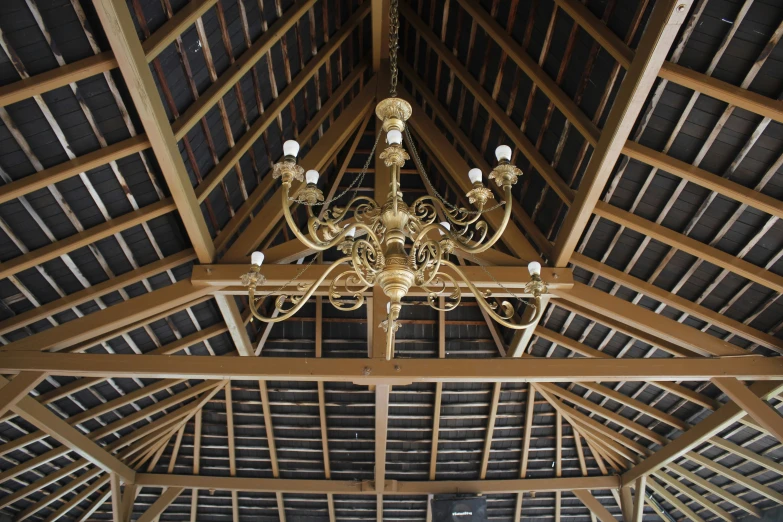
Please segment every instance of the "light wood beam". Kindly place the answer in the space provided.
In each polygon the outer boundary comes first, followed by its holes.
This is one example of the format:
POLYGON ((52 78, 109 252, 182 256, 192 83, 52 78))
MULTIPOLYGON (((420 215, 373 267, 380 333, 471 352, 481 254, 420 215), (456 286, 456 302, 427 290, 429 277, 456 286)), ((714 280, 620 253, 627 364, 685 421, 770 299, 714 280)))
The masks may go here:
MULTIPOLYGON (((783 123, 783 102, 742 88, 692 70, 666 60, 662 65, 659 74, 662 78, 744 109, 783 123)), ((602 22, 586 7, 575 0, 556 0, 557 5, 561 8, 595 39, 623 67, 627 69, 635 58, 634 53, 608 26, 602 22)))
POLYGON ((1 386, 0 391, 0 418, 20 400, 28 395, 47 375, 41 372, 22 372, 13 378, 10 382, 7 380, 0 381, 1 386))
POLYGON ((375 488, 379 495, 385 491, 386 449, 387 444, 388 422, 391 386, 387 384, 379 384, 375 386, 375 488))
MULTIPOLYGON (((117 67, 118 63, 111 51, 107 51, 88 57, 22 80, 0 87, 0 107, 8 105, 108 71, 117 67)), ((150 62, 155 58, 170 44, 211 7, 215 4, 217 0, 202 0, 191 2, 181 9, 170 19, 166 22, 142 44, 146 60, 150 62)))
POLYGON ((479 479, 485 479, 491 454, 491 449, 497 413, 501 392, 502 383, 494 383, 492 394, 492 397, 490 405, 490 413, 488 418, 483 451, 480 467, 479 479))
POLYGON ((568 185, 511 119, 500 107, 491 96, 451 51, 443 44, 439 38, 408 4, 402 3, 401 12, 405 19, 426 42, 438 56, 460 80, 476 99, 476 102, 481 104, 501 129, 514 143, 531 163, 533 167, 552 188, 552 189, 566 204, 570 204, 573 198, 573 192, 568 185))
POLYGON ((614 516, 587 490, 575 490, 574 495, 602 522, 617 522, 614 516))
POLYGON ((189 176, 186 170, 173 133, 145 56, 127 5, 123 3, 98 2, 96 9, 125 81, 131 87, 129 91, 154 153, 191 242, 200 262, 211 262, 214 256, 214 247, 203 216, 195 197, 189 176))
POLYGON ((122 494, 120 477, 115 473, 110 473, 111 493, 111 498, 113 522, 124 522, 122 518, 122 494))
POLYGON ((758 383, 759 390, 777 389, 778 379, 783 379, 783 360, 754 356, 748 357, 617 359, 540 359, 532 358, 493 360, 430 359, 413 362, 402 360, 391 361, 371 359, 328 358, 310 360, 306 368, 290 358, 249 358, 223 357, 217 366, 212 357, 191 357, 144 355, 71 354, 4 351, 0 353, 0 373, 14 373, 28 371, 41 371, 61 376, 88 377, 189 378, 219 380, 296 380, 314 382, 319 380, 375 384, 380 381, 396 385, 418 382, 456 382, 462 379, 474 382, 535 382, 539 383, 615 381, 619 379, 627 382, 692 380, 703 381, 719 376, 749 380, 770 381, 758 383))
MULTIPOLYGON (((136 482, 139 487, 176 487, 269 493, 278 492, 289 494, 323 494, 327 493, 357 495, 377 497, 378 494, 373 486, 373 481, 300 479, 233 477, 220 477, 200 475, 152 474, 138 473, 136 482)), ((535 479, 475 480, 401 481, 387 480, 384 495, 414 495, 468 493, 486 494, 491 493, 510 493, 539 491, 562 491, 614 489, 619 487, 619 479, 615 476, 595 476, 591 477, 570 477, 535 479)))
POLYGON ((709 500, 691 488, 685 485, 680 481, 663 472, 656 472, 654 476, 670 487, 680 492, 694 501, 698 504, 712 512, 717 516, 727 522, 735 522, 735 518, 729 513, 715 503, 709 500))
POLYGON ((715 325, 739 336, 762 345, 783 354, 783 340, 721 314, 668 291, 653 284, 616 269, 582 254, 575 252, 571 258, 572 263, 594 273, 632 290, 643 294, 695 317, 715 325))
MULTIPOLYGON (((623 484, 630 484, 641 476, 648 475, 672 462, 738 420, 746 414, 736 403, 729 403, 722 406, 708 417, 650 456, 626 472, 622 476, 623 484)), ((780 393, 783 389, 777 382, 757 382, 749 388, 752 393, 764 400, 780 393)))
MULTIPOLYGON (((667 468, 684 479, 698 486, 707 492, 731 504, 757 518, 762 518, 762 511, 743 499, 729 492, 694 473, 674 463, 669 463, 667 468)), ((638 483, 645 476, 641 476, 636 482, 638 483)))
POLYGON ((569 209, 556 240, 552 262, 556 266, 566 266, 569 261, 612 172, 657 76, 682 23, 686 20, 692 0, 665 0, 655 5, 634 57, 623 80, 591 157, 573 204, 569 209))
POLYGON ((215 295, 215 300, 221 313, 226 320, 226 324, 235 347, 240 356, 248 357, 255 355, 253 346, 236 302, 234 296, 220 295, 215 295))
MULTIPOLYGON (((196 125, 218 101, 222 99, 256 63, 268 53, 302 17, 314 5, 316 0, 298 0, 261 35, 225 72, 202 93, 172 125, 174 136, 177 141, 182 139, 192 127, 196 125)), ((359 19, 363 17, 369 9, 362 5, 345 25, 352 28, 355 24, 354 17, 360 12, 359 19)))
POLYGON ((777 410, 758 396, 749 388, 743 383, 735 379, 723 378, 715 378, 711 381, 722 390, 734 403, 738 405, 757 422, 770 433, 774 435, 779 441, 783 442, 783 418, 777 410))
POLYGON ((196 286, 184 280, 73 320, 39 333, 8 344, 2 349, 12 351, 60 351, 131 323, 144 320, 156 314, 209 294, 209 289, 202 286, 196 286))
POLYGON ((388 60, 389 56, 389 0, 372 0, 372 46, 373 70, 377 72, 381 70, 381 64, 382 60, 388 60))
POLYGON ((687 253, 777 292, 783 293, 783 277, 735 256, 641 217, 608 204, 598 201, 594 211, 596 215, 650 237, 667 245, 687 253))
MULTIPOLYGON (((78 453, 89 461, 107 471, 116 473, 127 483, 135 483, 135 472, 101 447, 43 406, 30 397, 24 397, 12 406, 13 410, 39 429, 46 432, 52 437, 78 453)), ((0 384, 9 384, 5 378, 0 377, 0 384)))
POLYGON ((673 494, 657 483, 653 478, 649 478, 647 484, 650 489, 661 497, 667 502, 673 506, 692 521, 699 522, 706 522, 699 516, 682 501, 673 494))
POLYGON ((181 487, 169 487, 166 491, 162 493, 158 499, 144 512, 137 522, 152 522, 158 518, 171 504, 182 492, 185 489, 181 487))
POLYGON ((170 197, 160 201, 122 215, 55 242, 3 262, 0 266, 0 279, 2 279, 42 264, 58 257, 106 238, 115 234, 159 217, 175 210, 175 206, 170 197))
MULTIPOLYGON (((258 119, 236 143, 195 189, 198 202, 202 204, 212 192, 259 138, 289 105, 319 70, 331 57, 351 34, 367 13, 366 6, 354 14, 329 41, 311 60, 269 105, 258 119)), ((367 60, 358 63, 355 68, 360 73, 354 76, 354 72, 343 81, 353 84, 367 67, 367 60)), ((272 180, 271 176, 268 180, 261 180, 264 186, 272 180)), ((315 3, 310 0, 306 3, 315 3)))

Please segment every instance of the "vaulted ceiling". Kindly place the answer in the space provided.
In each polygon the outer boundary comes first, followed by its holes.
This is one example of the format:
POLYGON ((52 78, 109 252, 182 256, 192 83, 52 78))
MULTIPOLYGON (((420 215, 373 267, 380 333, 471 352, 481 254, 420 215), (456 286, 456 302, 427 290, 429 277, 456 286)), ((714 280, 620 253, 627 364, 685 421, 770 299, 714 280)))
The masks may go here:
MULTIPOLYGON (((783 505, 783 421, 780 416, 783 344, 783 203, 783 4, 758 0, 526 0, 406 0, 400 3, 400 95, 415 107, 409 126, 425 175, 410 161, 402 170, 401 187, 410 198, 436 191, 463 205, 469 167, 490 171, 496 145, 509 144, 525 177, 514 187, 513 217, 500 244, 478 259, 461 259, 478 283, 520 283, 528 260, 542 260, 552 288, 541 323, 524 336, 493 324, 471 299, 449 313, 421 306, 405 307, 393 362, 382 360, 379 318, 386 303, 368 293, 368 305, 349 313, 336 310, 320 292, 291 320, 270 325, 249 320, 248 299, 238 280, 255 248, 265 251, 269 292, 292 278, 309 281, 336 255, 316 256, 288 232, 272 167, 288 138, 301 142, 301 164, 321 171, 324 192, 336 196, 350 188, 372 197, 385 191, 386 167, 371 154, 378 130, 374 104, 388 95, 388 0, 4 0, 0 5, 0 369, 0 513, 16 520, 430 521, 429 499, 440 492, 485 494, 490 520, 738 520, 783 505)), ((304 226, 305 209, 293 213, 304 226)))

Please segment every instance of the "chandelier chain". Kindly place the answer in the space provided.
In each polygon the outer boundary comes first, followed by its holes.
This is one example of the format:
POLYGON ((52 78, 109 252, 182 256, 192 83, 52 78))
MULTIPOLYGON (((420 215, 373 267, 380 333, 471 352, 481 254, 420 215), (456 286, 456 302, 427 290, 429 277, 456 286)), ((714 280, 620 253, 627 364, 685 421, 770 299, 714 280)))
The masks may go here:
POLYGON ((319 256, 317 255, 313 255, 312 259, 288 281, 275 290, 269 292, 263 295, 256 296, 256 301, 263 299, 269 296, 279 294, 287 287, 299 279, 310 267, 319 256))
POLYGON ((390 70, 390 96, 395 98, 397 94, 398 72, 398 68, 397 64, 399 43, 399 15, 398 0, 390 0, 389 16, 390 20, 389 35, 389 48, 390 70))
POLYGON ((509 289, 497 280, 492 274, 478 259, 474 254, 468 253, 472 261, 480 267, 489 277, 496 284, 503 290, 515 298, 520 302, 524 302, 523 297, 509 289))
POLYGON ((451 210, 458 210, 462 213, 470 215, 475 215, 491 211, 503 207, 506 203, 505 201, 501 201, 491 208, 473 211, 470 211, 466 209, 459 209, 454 205, 446 200, 438 191, 430 180, 425 170, 408 128, 406 127, 404 131, 410 145, 413 158, 416 165, 422 177, 440 202, 447 208, 451 210))
POLYGON ((298 201, 298 203, 307 206, 324 206, 338 200, 353 189, 354 189, 354 198, 358 193, 358 191, 370 165, 375 156, 375 151, 380 140, 381 133, 377 133, 375 141, 368 157, 361 171, 360 175, 355 178, 354 180, 344 191, 337 195, 324 201, 318 202, 314 202, 298 201))

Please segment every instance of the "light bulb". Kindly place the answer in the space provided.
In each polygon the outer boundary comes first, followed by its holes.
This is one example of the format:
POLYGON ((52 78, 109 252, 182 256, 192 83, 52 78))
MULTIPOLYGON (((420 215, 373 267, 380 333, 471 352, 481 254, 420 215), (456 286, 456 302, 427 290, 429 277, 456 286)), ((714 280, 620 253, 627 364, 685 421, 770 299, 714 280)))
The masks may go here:
POLYGON ((319 173, 315 170, 309 170, 305 173, 306 183, 309 184, 317 184, 319 177, 319 173))
POLYGON ((506 145, 501 145, 496 148, 495 153, 497 160, 500 161, 504 160, 509 161, 511 160, 512 151, 510 147, 506 145))
POLYGON ((528 264, 528 270, 531 276, 537 275, 540 276, 541 270, 541 265, 539 262, 533 261, 528 264))
POLYGON ((386 139, 388 144, 395 144, 400 145, 402 142, 402 133, 398 130, 393 129, 388 131, 386 139))
POLYGON ((251 264, 261 266, 263 263, 265 257, 264 253, 257 251, 256 251, 251 254, 251 264))
POLYGON ((297 157, 300 147, 300 145, 295 140, 288 140, 283 143, 283 151, 285 156, 290 156, 297 157))
MULTIPOLYGON (((448 222, 440 222, 439 224, 448 231, 450 231, 450 223, 448 222)), ((441 230, 439 229, 441 236, 445 235, 445 233, 441 230)))
POLYGON ((477 168, 472 168, 468 173, 471 183, 481 183, 483 175, 481 170, 477 168))
POLYGON ((356 233, 356 229, 355 227, 351 227, 346 233, 346 238, 354 238, 356 233))

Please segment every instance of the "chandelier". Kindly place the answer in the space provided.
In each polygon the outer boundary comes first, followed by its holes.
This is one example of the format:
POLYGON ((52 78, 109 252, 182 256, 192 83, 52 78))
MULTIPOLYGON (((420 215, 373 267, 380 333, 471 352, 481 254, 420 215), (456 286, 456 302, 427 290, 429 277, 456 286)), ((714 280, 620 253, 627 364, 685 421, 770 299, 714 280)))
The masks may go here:
MULTIPOLYGON (((474 167, 468 174, 473 188, 465 195, 473 210, 451 204, 439 195, 427 177, 406 124, 412 113, 412 105, 396 96, 398 31, 397 1, 392 0, 390 11, 390 97, 377 103, 376 114, 382 122, 382 128, 361 173, 343 193, 327 201, 318 185, 319 173, 314 170, 305 171, 297 162, 299 144, 291 139, 283 144, 284 159, 273 166, 273 178, 282 180, 282 204, 287 225, 299 240, 310 249, 319 252, 335 248, 342 254, 312 284, 299 286, 295 293, 284 289, 302 275, 309 265, 287 284, 271 294, 279 294, 274 302, 275 314, 266 317, 259 310, 265 296, 256 295, 257 287, 265 282, 262 270, 264 253, 252 253, 250 270, 240 279, 248 291, 251 314, 258 320, 271 323, 285 321, 298 312, 337 267, 343 268, 331 281, 327 295, 332 305, 343 311, 355 310, 365 303, 364 293, 377 285, 388 298, 387 317, 379 325, 386 333, 386 360, 392 359, 402 306, 426 304, 439 311, 453 310, 461 303, 463 286, 472 294, 483 311, 499 324, 518 330, 535 327, 543 312, 540 296, 548 291, 540 276, 541 265, 533 261, 528 266, 530 280, 525 287, 525 293, 533 296, 529 321, 519 319, 512 304, 505 300, 495 302, 489 290, 479 290, 453 260, 452 256, 468 256, 477 263, 475 255, 490 249, 501 237, 511 217, 512 189, 523 172, 512 164, 510 146, 499 146, 496 150, 497 164, 489 175, 489 180, 496 183, 506 199, 487 209, 495 194, 483 184, 483 173, 474 167), (361 183, 383 133, 387 144, 379 156, 389 170, 391 180, 386 201, 377 201, 355 193, 345 206, 329 205, 361 183), (400 172, 409 155, 403 146, 403 132, 413 153, 417 169, 434 194, 421 197, 407 204, 400 187, 400 172), (497 208, 504 208, 503 220, 491 235, 482 214, 497 208), (292 202, 307 207, 307 233, 300 230, 291 213, 292 202), (427 300, 403 300, 415 286, 424 292, 427 300), (295 180, 299 186, 294 195, 289 195, 295 180), (324 207, 317 214, 313 209, 319 206, 324 207)), ((522 302, 521 297, 508 290, 485 270, 498 286, 522 302)))

